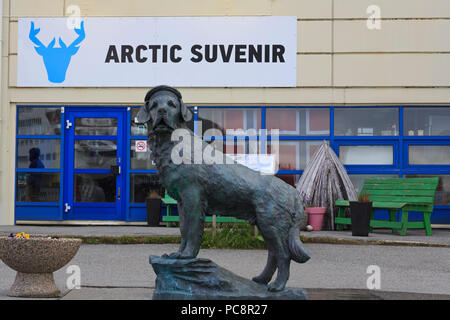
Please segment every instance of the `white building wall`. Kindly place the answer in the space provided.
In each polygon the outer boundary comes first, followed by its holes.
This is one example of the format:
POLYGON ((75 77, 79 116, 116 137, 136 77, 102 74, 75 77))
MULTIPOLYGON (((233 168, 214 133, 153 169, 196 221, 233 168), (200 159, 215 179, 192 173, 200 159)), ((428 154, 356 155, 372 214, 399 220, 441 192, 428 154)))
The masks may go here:
POLYGON ((256 15, 297 16, 298 23, 297 74, 297 88, 180 88, 186 104, 207 105, 415 105, 450 105, 450 43, 448 39, 450 28, 450 1, 445 0, 221 0, 95 0, 3 0, 2 55, 2 73, 0 140, 0 224, 13 224, 14 208, 15 109, 16 104, 115 104, 140 105, 148 88, 17 88, 17 26, 19 17, 69 17, 68 6, 78 5, 82 17, 139 16, 252 16, 256 15), (381 28, 371 30, 367 25, 367 8, 374 4, 379 6, 381 17, 381 28))

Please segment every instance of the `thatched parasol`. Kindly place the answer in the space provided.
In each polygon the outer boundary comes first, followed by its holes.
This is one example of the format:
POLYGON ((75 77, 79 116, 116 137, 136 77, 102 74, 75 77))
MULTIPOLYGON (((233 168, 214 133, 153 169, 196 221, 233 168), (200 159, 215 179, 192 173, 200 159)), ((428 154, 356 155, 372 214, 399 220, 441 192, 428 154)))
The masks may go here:
POLYGON ((327 211, 324 218, 323 227, 324 230, 334 230, 334 225, 335 210, 334 205, 336 200, 357 200, 357 193, 344 167, 334 152, 330 147, 328 141, 324 141, 307 166, 298 182, 296 187, 302 196, 305 207, 326 207, 327 211))

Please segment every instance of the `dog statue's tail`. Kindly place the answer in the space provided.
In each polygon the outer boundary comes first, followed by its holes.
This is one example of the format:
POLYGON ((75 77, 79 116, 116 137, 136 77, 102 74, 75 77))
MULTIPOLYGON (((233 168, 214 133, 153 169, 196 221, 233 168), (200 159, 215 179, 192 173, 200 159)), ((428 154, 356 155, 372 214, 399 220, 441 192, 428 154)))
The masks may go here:
POLYGON ((304 263, 309 260, 311 256, 310 252, 304 245, 301 241, 299 235, 299 225, 300 224, 296 223, 290 228, 289 232, 288 241, 288 247, 291 254, 291 259, 299 263, 304 263))

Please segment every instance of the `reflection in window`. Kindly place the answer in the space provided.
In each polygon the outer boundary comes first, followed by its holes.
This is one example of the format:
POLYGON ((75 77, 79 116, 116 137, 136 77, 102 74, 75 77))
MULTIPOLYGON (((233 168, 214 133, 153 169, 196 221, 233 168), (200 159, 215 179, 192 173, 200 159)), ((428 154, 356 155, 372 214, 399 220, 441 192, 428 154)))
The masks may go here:
MULTIPOLYGON (((312 141, 279 141, 279 152, 278 150, 279 158, 279 170, 301 170, 305 169, 310 160, 312 159, 315 153, 319 148, 323 141, 310 140, 312 141)), ((270 142, 267 147, 267 152, 273 154, 275 153, 270 142)))
POLYGON ((396 178, 399 176, 398 175, 378 174, 358 174, 360 175, 354 174, 350 174, 349 177, 354 186, 357 193, 358 195, 361 191, 365 181, 365 179, 372 178, 396 178))
POLYGON ((440 145, 442 146, 435 145, 431 146, 423 145, 410 145, 408 149, 409 151, 409 165, 450 165, 450 145, 440 145))
POLYGON ((335 108, 334 115, 334 134, 338 136, 397 136, 399 128, 399 112, 398 108, 382 108, 379 107, 375 108, 335 108))
POLYGON ((115 202, 116 196, 116 177, 111 174, 74 174, 74 201, 78 202, 99 203, 104 203, 106 202, 111 203, 115 202))
POLYGON ((160 184, 158 176, 155 174, 130 174, 130 203, 144 203, 146 198, 164 197, 164 190, 160 184))
POLYGON ((450 175, 423 175, 418 174, 414 175, 407 175, 404 177, 413 178, 424 178, 439 177, 439 181, 435 196, 435 205, 450 205, 450 175))
POLYGON ((117 135, 117 118, 75 118, 75 134, 78 135, 117 135))
POLYGON ((299 174, 279 174, 275 176, 279 178, 282 180, 295 188, 299 180, 301 175, 299 174))
POLYGON ((17 131, 18 135, 60 135, 61 129, 61 108, 24 108, 22 107, 17 109, 17 117, 18 115, 17 124, 17 131))
POLYGON ((446 108, 442 107, 438 108, 427 108, 429 107, 413 108, 408 107, 404 109, 404 136, 450 136, 450 108, 446 108))
POLYGON ((151 151, 148 147, 148 143, 147 145, 147 149, 144 153, 144 151, 136 151, 136 143, 142 140, 131 140, 130 147, 131 148, 130 153, 130 157, 131 163, 130 165, 131 169, 139 169, 143 170, 147 169, 151 170, 152 169, 156 169, 156 166, 150 158, 151 151))
POLYGON ((198 115, 198 119, 201 123, 203 133, 209 129, 217 129, 221 131, 223 136, 227 135, 226 129, 231 129, 236 130, 240 129, 244 130, 251 129, 261 129, 261 114, 260 109, 254 109, 250 108, 246 109, 236 108, 223 109, 217 108, 199 108, 198 115))
POLYGON ((59 173, 26 173, 18 172, 16 179, 16 202, 59 202, 60 184, 60 178, 59 173))
POLYGON ((364 145, 350 146, 340 145, 339 148, 339 158, 343 164, 348 165, 393 165, 393 145, 364 145))
POLYGON ((55 139, 17 139, 17 168, 50 169, 58 169, 60 166, 60 141, 55 139))
POLYGON ((268 130, 273 129, 279 129, 279 135, 286 135, 311 136, 324 135, 329 135, 330 131, 330 123, 329 108, 298 108, 300 109, 292 108, 268 108, 266 111, 266 127, 268 130))
POLYGON ((142 124, 137 122, 137 115, 138 113, 140 108, 132 108, 131 111, 131 135, 134 136, 147 136, 148 134, 147 124, 142 124))

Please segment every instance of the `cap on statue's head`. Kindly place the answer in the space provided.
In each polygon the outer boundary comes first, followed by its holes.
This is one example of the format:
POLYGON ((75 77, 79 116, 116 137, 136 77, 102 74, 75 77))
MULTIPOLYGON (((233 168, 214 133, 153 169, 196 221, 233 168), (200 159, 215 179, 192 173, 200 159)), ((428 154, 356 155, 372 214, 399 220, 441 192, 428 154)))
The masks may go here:
POLYGON ((146 101, 150 100, 152 96, 156 93, 160 91, 168 91, 173 93, 180 99, 182 99, 182 96, 180 92, 176 89, 172 87, 165 85, 159 85, 161 86, 157 86, 148 91, 145 97, 144 101, 146 101))

